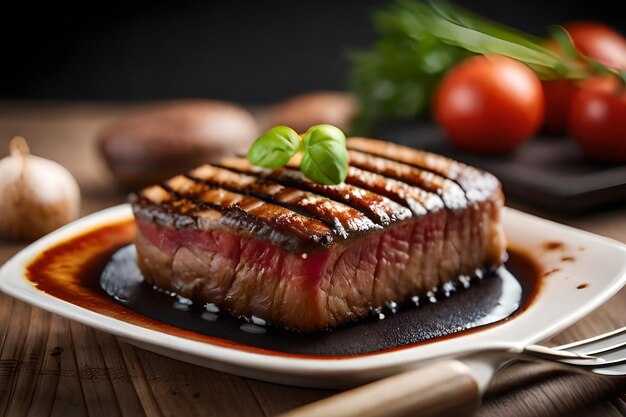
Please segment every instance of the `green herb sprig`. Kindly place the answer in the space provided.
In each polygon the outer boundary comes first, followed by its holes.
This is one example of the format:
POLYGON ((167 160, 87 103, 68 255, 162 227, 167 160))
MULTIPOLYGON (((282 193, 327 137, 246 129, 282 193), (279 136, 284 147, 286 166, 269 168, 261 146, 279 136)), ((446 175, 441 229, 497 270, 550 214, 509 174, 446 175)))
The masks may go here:
MULTIPOLYGON (((390 7, 375 13, 374 20, 379 39, 370 50, 352 55, 351 88, 359 98, 361 110, 353 127, 353 133, 367 133, 373 123, 385 119, 405 119, 414 117, 427 109, 437 84, 447 70, 472 54, 497 54, 509 57, 525 63, 542 79, 568 78, 577 79, 602 74, 622 75, 582 55, 556 51, 546 48, 545 39, 535 37, 485 18, 443 1, 398 0, 390 7)), ((563 43, 563 33, 559 43, 563 43)))
POLYGON ((274 169, 284 166, 299 152, 301 152, 300 170, 307 178, 324 185, 336 185, 341 183, 346 179, 348 168, 348 158, 346 146, 346 137, 340 129, 331 125, 323 124, 314 126, 301 136, 292 129, 286 126, 277 126, 270 129, 257 139, 250 148, 247 156, 249 161, 252 165, 274 169))

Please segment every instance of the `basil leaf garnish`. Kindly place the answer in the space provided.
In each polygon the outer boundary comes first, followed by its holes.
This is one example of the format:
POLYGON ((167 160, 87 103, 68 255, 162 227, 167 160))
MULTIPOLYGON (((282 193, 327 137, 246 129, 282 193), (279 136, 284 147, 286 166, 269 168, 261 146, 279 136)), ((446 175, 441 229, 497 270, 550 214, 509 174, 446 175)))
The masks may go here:
POLYGON ((300 165, 300 169, 306 177, 318 183, 326 185, 335 185, 343 182, 347 176, 348 164, 348 157, 346 147, 346 140, 345 136, 341 130, 331 125, 318 125, 310 128, 303 136, 303 153, 300 165))
POLYGON ((254 165, 273 169, 284 166, 297 153, 300 143, 300 136, 292 129, 286 126, 277 126, 270 129, 256 140, 250 148, 247 155, 249 162, 254 165))
POLYGON ((323 185, 334 185, 342 183, 346 179, 348 168, 348 159, 345 134, 335 126, 324 124, 311 127, 301 138, 293 129, 285 126, 278 126, 271 129, 256 140, 248 151, 248 160, 252 165, 275 169, 286 165, 297 152, 301 151, 302 155, 300 163, 300 170, 309 179, 323 185))

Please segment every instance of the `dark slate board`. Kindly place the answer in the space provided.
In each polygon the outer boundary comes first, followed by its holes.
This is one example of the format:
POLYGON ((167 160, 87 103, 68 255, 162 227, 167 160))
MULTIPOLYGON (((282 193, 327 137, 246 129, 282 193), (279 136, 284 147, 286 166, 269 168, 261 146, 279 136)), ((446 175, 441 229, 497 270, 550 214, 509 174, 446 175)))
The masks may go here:
POLYGON ((439 127, 432 124, 412 122, 383 127, 377 131, 375 137, 442 154, 493 173, 502 183, 507 199, 515 201, 531 207, 550 211, 555 213, 572 215, 585 213, 593 210, 626 203, 626 165, 606 165, 585 159, 579 146, 573 139, 565 137, 538 136, 525 143, 512 154, 501 156, 488 156, 467 153, 454 149, 439 127))

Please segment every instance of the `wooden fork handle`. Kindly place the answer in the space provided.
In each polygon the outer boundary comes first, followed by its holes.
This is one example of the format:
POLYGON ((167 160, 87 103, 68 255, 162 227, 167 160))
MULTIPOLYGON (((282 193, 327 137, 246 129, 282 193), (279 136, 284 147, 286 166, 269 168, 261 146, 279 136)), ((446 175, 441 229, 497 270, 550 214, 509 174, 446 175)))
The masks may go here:
POLYGON ((466 416, 470 415, 479 407, 481 400, 480 390, 470 368, 459 360, 446 360, 437 363, 386 378, 321 400, 283 414, 279 417, 403 417, 466 416))

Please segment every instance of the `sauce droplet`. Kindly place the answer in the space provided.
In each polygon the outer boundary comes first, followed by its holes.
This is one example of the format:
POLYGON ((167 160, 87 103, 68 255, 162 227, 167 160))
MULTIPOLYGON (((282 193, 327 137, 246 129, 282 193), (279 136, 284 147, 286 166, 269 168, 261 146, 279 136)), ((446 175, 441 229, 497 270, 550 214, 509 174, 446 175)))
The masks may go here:
POLYGON ((397 311, 399 306, 398 305, 395 301, 391 300, 389 301, 387 301, 386 304, 387 308, 393 313, 395 314, 397 311))
POLYGON ((548 241, 543 244, 544 249, 549 251, 560 250, 564 249, 565 245, 563 242, 555 241, 548 241))
POLYGON ((462 287, 466 289, 470 288, 471 282, 471 281, 470 277, 462 275, 462 276, 459 277, 459 282, 464 286, 462 287))
POLYGON ((428 291, 426 295, 429 301, 434 304, 435 303, 437 303, 437 299, 433 291, 428 291))
POLYGON ((584 283, 579 285, 575 288, 579 289, 583 289, 588 287, 588 284, 586 283, 584 283))
POLYGON ((575 258, 571 256, 564 256, 566 257, 562 257, 561 260, 563 262, 574 262, 575 260, 575 258))
POLYGON ((443 284, 443 288, 445 297, 450 297, 451 293, 456 291, 456 289, 455 285, 452 281, 448 281, 443 284))
POLYGON ((208 303, 206 304, 205 305, 205 310, 208 312, 214 313, 218 313, 220 310, 218 306, 212 303, 208 303))
POLYGON ((201 318, 204 320, 209 321, 215 321, 217 320, 219 316, 217 314, 210 312, 206 311, 201 314, 201 318))
POLYGON ((183 303, 179 301, 174 301, 173 303, 173 307, 175 310, 184 311, 188 311, 189 309, 189 304, 183 303))
POLYGON ((260 326, 264 326, 267 324, 266 320, 263 319, 254 315, 252 315, 250 319, 253 324, 260 326))
POLYGON ((267 332, 267 329, 264 328, 250 323, 246 323, 242 325, 241 324, 240 329, 242 331, 253 334, 263 334, 267 332))
POLYGON ((419 306, 419 296, 413 296, 411 299, 411 301, 415 306, 419 306))

